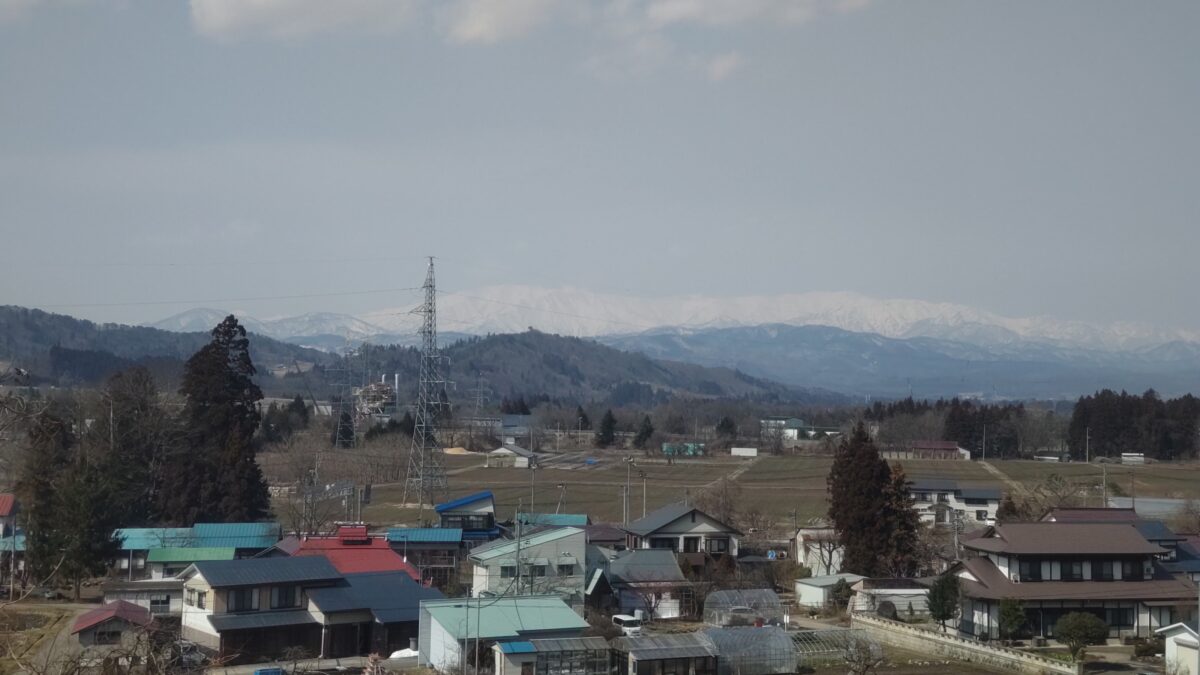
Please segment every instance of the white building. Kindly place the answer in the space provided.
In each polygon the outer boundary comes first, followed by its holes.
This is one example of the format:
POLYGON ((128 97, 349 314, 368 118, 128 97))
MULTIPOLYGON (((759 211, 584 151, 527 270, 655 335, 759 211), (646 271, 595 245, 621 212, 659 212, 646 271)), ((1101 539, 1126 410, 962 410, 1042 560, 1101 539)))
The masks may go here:
POLYGON ((714 557, 726 555, 736 557, 738 552, 738 539, 741 534, 737 529, 706 514, 698 509, 681 502, 664 506, 642 518, 623 527, 628 534, 627 546, 632 549, 666 549, 681 553, 705 553, 714 557))
POLYGON ((418 665, 430 667, 441 672, 451 672, 461 667, 465 645, 476 640, 503 643, 525 641, 534 638, 578 638, 589 624, 556 596, 528 596, 492 598, 465 598, 421 601, 418 640, 418 665))
POLYGON ((524 468, 537 467, 537 454, 513 443, 506 443, 500 447, 487 453, 486 466, 493 468, 524 468))
POLYGON ((848 585, 854 585, 865 578, 857 574, 845 573, 811 577, 802 579, 797 579, 794 583, 794 589, 797 606, 812 609, 819 609, 827 606, 832 597, 832 592, 839 582, 844 580, 848 585))
POLYGON ((911 482, 910 491, 917 510, 923 522, 939 525, 951 525, 956 518, 972 529, 971 525, 994 525, 1002 496, 1001 490, 993 485, 967 485, 952 480, 930 479, 918 479, 911 482))
POLYGON ((1189 624, 1180 622, 1154 631, 1164 639, 1164 660, 1165 672, 1171 675, 1199 675, 1197 659, 1198 640, 1194 622, 1189 624))
POLYGON ((468 558, 473 564, 472 597, 544 594, 555 594, 572 606, 582 610, 585 573, 586 536, 583 529, 575 527, 558 527, 544 530, 513 540, 497 540, 474 548, 468 558))
POLYGON ((836 531, 830 527, 807 527, 798 529, 791 542, 791 553, 793 560, 810 570, 813 576, 819 577, 837 574, 841 569, 843 549, 836 531))

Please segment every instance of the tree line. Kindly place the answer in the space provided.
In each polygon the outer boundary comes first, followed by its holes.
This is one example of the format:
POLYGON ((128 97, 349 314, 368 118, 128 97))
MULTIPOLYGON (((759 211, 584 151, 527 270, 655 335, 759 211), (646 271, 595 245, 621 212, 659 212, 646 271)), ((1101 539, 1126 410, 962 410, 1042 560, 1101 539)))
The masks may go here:
POLYGON ((1148 457, 1161 460, 1173 460, 1195 457, 1200 446, 1200 399, 1190 394, 1164 401, 1152 388, 1140 396, 1106 389, 1081 398, 1076 405, 1068 429, 1068 443, 1072 459, 1083 460, 1087 457, 1116 457, 1123 453, 1143 453, 1148 457))
MULTIPOLYGON (((230 315, 212 331, 212 340, 187 359, 179 391, 184 403, 177 413, 165 406, 152 374, 139 366, 112 376, 97 398, 73 397, 53 400, 26 421, 24 454, 19 463, 16 490, 23 507, 28 572, 37 580, 57 575, 71 582, 77 598, 81 581, 101 573, 121 548, 113 533, 119 527, 152 526, 190 526, 197 522, 242 522, 262 520, 270 515, 270 494, 256 459, 262 392, 252 379, 255 373, 245 329, 230 315)), ((300 410, 289 407, 288 424, 300 410)), ((269 412, 278 426, 281 412, 269 412)))

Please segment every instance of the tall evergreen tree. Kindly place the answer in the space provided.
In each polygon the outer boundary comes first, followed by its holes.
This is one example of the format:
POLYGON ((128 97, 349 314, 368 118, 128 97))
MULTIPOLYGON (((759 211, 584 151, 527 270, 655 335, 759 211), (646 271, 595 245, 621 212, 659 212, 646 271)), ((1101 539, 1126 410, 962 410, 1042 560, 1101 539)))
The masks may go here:
POLYGON ((28 432, 29 439, 16 489, 22 508, 22 519, 26 535, 26 549, 25 558, 28 572, 38 581, 46 578, 56 571, 61 561, 61 544, 57 531, 59 520, 57 496, 62 475, 70 465, 74 438, 68 423, 58 411, 47 410, 39 414, 32 422, 28 432))
POLYGON ((722 416, 716 425, 715 430, 716 436, 721 439, 732 440, 736 438, 738 434, 738 429, 736 424, 733 419, 727 416, 722 416))
POLYGON ((830 500, 829 517, 844 549, 841 571, 873 577, 886 575, 885 566, 879 555, 879 544, 888 539, 881 515, 887 512, 887 501, 892 479, 892 473, 860 421, 848 438, 844 439, 838 449, 827 479, 830 500))
POLYGON ((606 448, 614 443, 615 439, 616 420, 611 409, 608 409, 602 418, 598 429, 595 434, 595 443, 597 447, 606 448))
POLYGON ((587 431, 592 429, 590 419, 580 404, 577 408, 576 415, 577 428, 582 431, 587 431))
POLYGON ((270 503, 266 484, 256 460, 254 435, 260 420, 257 405, 263 394, 252 378, 256 372, 249 354, 249 342, 244 329, 231 314, 212 331, 212 341, 197 352, 186 362, 181 392, 187 399, 182 415, 188 450, 185 457, 177 456, 171 474, 174 484, 167 511, 168 518, 179 524, 189 525, 199 520, 226 522, 258 520, 268 515, 270 503))
POLYGON ((885 491, 884 507, 879 515, 881 532, 886 538, 880 541, 883 548, 880 555, 881 562, 885 569, 892 577, 903 578, 917 576, 922 562, 918 553, 919 543, 920 518, 914 506, 914 501, 910 492, 911 484, 901 466, 898 464, 891 469, 891 476, 885 491))
POLYGON ((301 395, 296 395, 292 401, 287 405, 287 412, 294 422, 293 426, 297 428, 307 428, 309 421, 309 413, 307 405, 301 395))
POLYGON ((114 486, 105 482, 107 472, 99 465, 89 464, 85 457, 77 457, 62 478, 61 486, 56 495, 56 508, 55 539, 62 553, 62 563, 59 574, 71 584, 74 600, 78 602, 83 581, 103 574, 113 559, 121 552, 121 542, 114 537, 115 530, 123 524, 118 509, 110 507, 118 502, 114 486))
POLYGON ((655 430, 651 421, 649 415, 645 415, 637 432, 633 440, 634 447, 638 449, 645 449, 647 444, 653 435, 655 430))

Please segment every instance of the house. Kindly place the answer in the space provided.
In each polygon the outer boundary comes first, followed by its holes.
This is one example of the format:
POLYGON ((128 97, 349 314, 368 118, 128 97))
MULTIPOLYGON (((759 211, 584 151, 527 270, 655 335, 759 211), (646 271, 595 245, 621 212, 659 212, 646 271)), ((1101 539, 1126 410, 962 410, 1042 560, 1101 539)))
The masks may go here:
POLYGON ((916 479, 911 482, 910 492, 922 522, 948 526, 958 521, 988 525, 994 524, 1002 495, 1000 488, 993 485, 971 485, 952 480, 934 479, 916 479))
POLYGON ((77 617, 70 632, 76 637, 81 647, 110 649, 120 647, 129 648, 137 643, 138 635, 153 624, 153 618, 149 610, 144 607, 118 600, 106 603, 77 617))
POLYGON ((829 605, 832 600, 832 592, 839 582, 844 581, 851 586, 866 578, 859 575, 848 573, 809 577, 795 580, 794 589, 796 604, 802 607, 810 609, 822 609, 829 605))
POLYGON ((521 675, 526 672, 533 673, 554 673, 558 675, 610 675, 610 649, 607 642, 601 637, 579 637, 581 638, 544 639, 495 643, 492 647, 496 675, 521 675))
POLYGON ((251 557, 269 548, 280 540, 282 531, 279 523, 273 522, 258 523, 199 523, 190 528, 121 528, 114 531, 114 538, 121 541, 121 552, 112 565, 114 575, 124 576, 126 580, 150 579, 151 571, 148 565, 149 552, 156 549, 199 548, 216 549, 233 548, 235 558, 251 557))
POLYGON ((928 615, 928 598, 929 586, 917 580, 909 579, 877 579, 865 578, 851 584, 852 595, 849 605, 850 612, 865 612, 876 613, 893 618, 897 616, 904 617, 909 615, 924 616, 928 615))
POLYGON ((590 517, 586 514, 532 513, 519 513, 515 517, 516 522, 525 526, 550 527, 575 527, 586 528, 590 523, 590 517))
POLYGON ((616 675, 718 675, 718 649, 712 639, 702 632, 693 633, 641 635, 614 638, 610 643, 616 675))
POLYGON ((468 558, 473 565, 472 597, 518 595, 556 595, 573 607, 582 609, 585 572, 585 534, 583 529, 574 527, 555 527, 540 530, 513 540, 498 540, 479 546, 472 550, 468 558))
POLYGON ((0 493, 0 536, 6 537, 10 536, 15 532, 16 526, 16 518, 19 511, 19 504, 14 494, 9 493, 0 493))
POLYGON ((323 556, 292 556, 197 562, 182 573, 184 604, 181 620, 183 638, 232 663, 277 659, 289 648, 297 648, 317 658, 335 658, 381 652, 407 645, 409 638, 416 636, 420 601, 441 598, 441 592, 419 585, 405 572, 342 574, 323 556))
POLYGON ((387 537, 374 537, 369 535, 365 525, 340 525, 332 536, 319 536, 287 537, 271 550, 293 556, 324 556, 341 574, 350 574, 374 572, 401 572, 407 574, 414 580, 421 581, 421 572, 392 549, 387 537))
POLYGON ((791 557, 799 564, 809 569, 814 576, 826 576, 838 573, 841 569, 843 550, 838 534, 832 527, 817 526, 799 528, 791 540, 791 557))
POLYGON ((613 549, 624 549, 626 544, 627 537, 626 532, 619 527, 607 524, 592 524, 584 526, 587 542, 588 544, 613 549))
POLYGON ((886 459, 927 459, 950 460, 971 460, 971 455, 970 451, 959 446, 956 441, 917 440, 902 446, 887 447, 881 450, 880 455, 886 459))
POLYGON ((514 443, 505 443, 500 447, 488 452, 486 459, 486 466, 490 468, 537 468, 537 454, 514 443))
POLYGON ((588 623, 558 597, 533 595, 475 599, 465 598, 421 601, 420 608, 418 651, 418 664, 445 673, 461 666, 468 643, 492 641, 499 644, 544 639, 579 638, 588 623))
POLYGON ((1165 672, 1174 675, 1200 675, 1198 668, 1198 639, 1195 621, 1185 623, 1181 621, 1154 631, 1164 639, 1164 660, 1165 672))
POLYGON ((737 529, 710 516, 696 508, 681 502, 662 507, 642 518, 623 527, 627 534, 627 547, 631 549, 644 549, 648 548, 663 549, 692 555, 688 562, 694 566, 703 563, 702 556, 718 557, 726 555, 736 557, 738 552, 738 539, 741 534, 737 529), (697 555, 702 557, 694 561, 697 555))
POLYGON ((489 489, 434 506, 435 512, 439 515, 441 527, 461 530, 463 543, 469 547, 483 541, 494 539, 501 533, 496 524, 494 495, 489 489))
POLYGON ((233 560, 236 555, 236 549, 230 547, 218 548, 168 548, 152 549, 147 552, 146 561, 150 568, 149 579, 154 580, 173 579, 190 565, 196 562, 222 560, 233 560))
POLYGON ((665 549, 643 549, 616 551, 589 546, 588 582, 585 591, 589 606, 604 611, 632 615, 640 611, 650 618, 675 618, 693 613, 694 599, 691 592, 692 584, 684 575, 673 552, 665 549))
POLYGON ((105 582, 102 586, 103 598, 105 602, 121 601, 143 607, 156 617, 167 616, 180 617, 183 610, 183 580, 176 578, 166 578, 131 581, 118 579, 105 582))
POLYGON ((1193 617, 1197 586, 1187 580, 1174 577, 1157 559, 1166 549, 1147 541, 1132 525, 1125 523, 1038 522, 1002 524, 988 530, 983 536, 962 541, 963 548, 972 555, 949 569, 960 578, 962 601, 959 630, 969 635, 998 637, 998 611, 1000 602, 1009 597, 1021 602, 1026 612, 1028 629, 1037 637, 1053 637, 1054 623, 1064 614, 1075 611, 1094 612, 1110 626, 1111 637, 1148 637, 1159 628, 1193 617))
POLYGON ((421 582, 443 587, 456 578, 459 555, 463 545, 463 530, 459 528, 390 528, 387 532, 387 543, 406 562, 412 565, 419 571, 421 582))
POLYGON ((777 416, 768 416, 760 419, 760 437, 765 440, 779 439, 784 440, 798 440, 806 436, 805 432, 809 426, 804 420, 795 417, 777 416))
POLYGON ((1164 553, 1157 558, 1168 571, 1194 582, 1200 580, 1200 548, 1186 536, 1177 534, 1161 521, 1145 518, 1131 508, 1110 508, 1055 508, 1045 514, 1041 520, 1048 522, 1126 523, 1132 526, 1149 542, 1164 548, 1164 553))

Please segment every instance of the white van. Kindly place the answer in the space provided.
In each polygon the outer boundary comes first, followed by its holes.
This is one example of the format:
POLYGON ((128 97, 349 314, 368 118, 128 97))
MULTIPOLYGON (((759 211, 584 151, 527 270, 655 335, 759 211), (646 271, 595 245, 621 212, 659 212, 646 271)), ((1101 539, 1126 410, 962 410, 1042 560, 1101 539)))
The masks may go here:
POLYGON ((612 617, 613 624, 620 628, 625 636, 635 636, 641 634, 642 620, 632 615, 618 614, 612 617))

